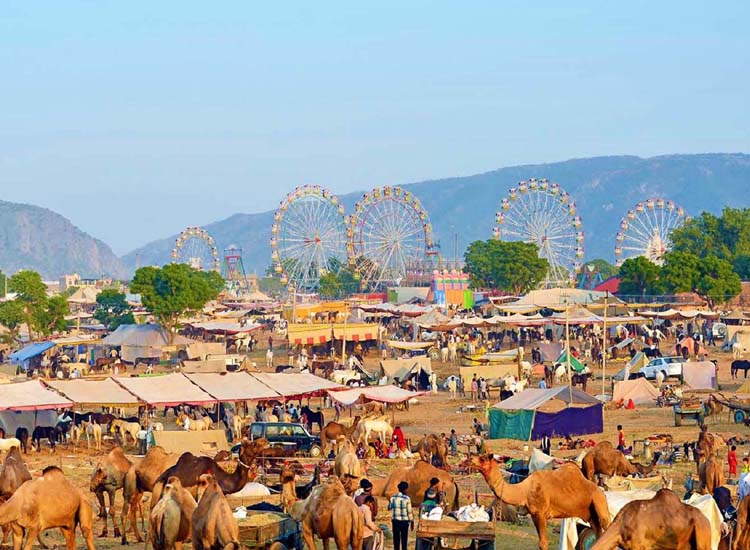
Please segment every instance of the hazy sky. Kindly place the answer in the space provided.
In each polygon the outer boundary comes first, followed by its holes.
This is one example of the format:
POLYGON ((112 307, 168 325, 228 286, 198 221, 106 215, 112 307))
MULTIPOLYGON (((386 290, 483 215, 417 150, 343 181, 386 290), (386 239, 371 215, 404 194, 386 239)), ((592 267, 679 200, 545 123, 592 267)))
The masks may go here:
POLYGON ((477 173, 508 165, 608 154, 654 155, 673 152, 750 152, 750 2, 630 2, 376 2, 297 2, 276 8, 277 2, 57 2, 4 4, 0 16, 0 199, 38 204, 59 212, 121 253, 190 225, 209 223, 236 213, 271 209, 296 185, 315 182, 342 193, 374 186, 477 173))

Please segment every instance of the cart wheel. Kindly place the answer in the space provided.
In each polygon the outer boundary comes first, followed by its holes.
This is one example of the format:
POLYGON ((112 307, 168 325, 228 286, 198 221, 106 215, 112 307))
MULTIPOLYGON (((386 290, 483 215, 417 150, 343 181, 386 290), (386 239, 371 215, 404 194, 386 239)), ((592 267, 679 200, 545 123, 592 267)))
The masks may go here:
POLYGON ((313 445, 310 449, 309 453, 311 457, 316 458, 320 457, 322 452, 320 447, 317 445, 313 445))
POLYGON ((593 546, 597 539, 596 533, 593 529, 589 528, 584 528, 579 535, 579 539, 576 546, 576 550, 589 550, 593 546))
POLYGON ((733 414, 733 419, 736 424, 740 424, 744 423, 746 416, 744 411, 742 410, 735 410, 733 414))
POLYGON ((440 353, 438 349, 434 347, 432 347, 433 348, 430 348, 428 353, 432 361, 438 361, 440 358, 440 353))

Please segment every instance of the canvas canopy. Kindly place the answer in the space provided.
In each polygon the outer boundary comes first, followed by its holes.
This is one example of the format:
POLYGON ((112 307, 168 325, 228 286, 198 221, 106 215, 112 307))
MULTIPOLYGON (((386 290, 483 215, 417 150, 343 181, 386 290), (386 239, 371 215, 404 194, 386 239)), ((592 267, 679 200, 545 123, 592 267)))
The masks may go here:
POLYGON ((155 407, 174 406, 182 404, 199 405, 213 405, 217 400, 194 384, 185 375, 176 373, 161 376, 141 377, 126 377, 116 378, 117 383, 149 405, 155 407))
POLYGON ((475 374, 477 378, 494 379, 504 378, 506 376, 513 376, 517 374, 518 370, 517 364, 513 363, 496 363, 496 364, 469 366, 463 366, 459 368, 459 373, 463 386, 467 389, 470 385, 475 374))
POLYGON ((537 345, 542 356, 542 361, 555 361, 560 355, 562 351, 562 344, 558 343, 551 343, 543 342, 537 345))
POLYGON ((204 360, 209 354, 222 354, 226 353, 226 344, 223 342, 200 342, 196 341, 187 346, 186 350, 189 360, 197 359, 204 360))
POLYGON ((717 389, 717 381, 716 368, 713 362, 707 361, 695 362, 697 361, 689 361, 683 364, 683 383, 692 389, 697 390, 713 390, 717 389))
POLYGON ((387 377, 388 381, 392 382, 396 379, 403 381, 412 373, 420 374, 421 372, 432 373, 431 359, 427 356, 417 356, 405 359, 385 360, 380 360, 381 371, 381 375, 387 377))
POLYGON ((428 392, 416 392, 405 390, 394 385, 387 385, 385 386, 373 386, 362 388, 357 388, 327 393, 331 398, 346 406, 352 405, 356 403, 368 402, 373 401, 383 403, 401 403, 418 396, 424 395, 428 392))
POLYGON ((220 402, 229 402, 255 400, 278 399, 279 394, 246 372, 225 373, 202 373, 184 374, 188 379, 220 402))
POLYGON ((227 372, 225 359, 198 360, 187 360, 182 362, 182 367, 181 371, 184 373, 220 373, 227 372))
POLYGON ((89 305, 97 303, 96 299, 101 290, 94 288, 85 286, 77 289, 67 300, 70 303, 83 304, 81 305, 89 304, 89 305))
POLYGON ((556 362, 566 366, 567 368, 568 358, 568 354, 570 358, 570 368, 576 372, 580 372, 584 370, 585 366, 581 361, 571 354, 569 354, 565 351, 563 351, 556 360, 556 362))
POLYGON ((282 397, 286 398, 307 397, 324 395, 327 390, 331 390, 346 389, 341 385, 309 373, 254 373, 250 375, 255 378, 282 397))
POLYGON ((361 341, 378 339, 379 325, 375 324, 359 323, 350 323, 342 324, 341 323, 333 325, 333 331, 334 339, 339 340, 345 339, 348 341, 361 341))
POLYGON ((47 351, 55 346, 55 343, 51 341, 41 342, 30 344, 20 350, 13 352, 10 356, 10 361, 17 363, 22 363, 47 351))
MULTIPOLYGON (((102 340, 102 344, 115 347, 120 346, 149 347, 161 347, 169 345, 169 335, 167 331, 159 325, 153 324, 144 324, 142 325, 122 325, 102 340)), ((174 335, 172 345, 187 345, 194 342, 180 335, 174 335)))
POLYGON ((325 344, 332 339, 333 330, 331 324, 323 325, 299 324, 289 324, 287 331, 288 342, 293 345, 320 345, 325 344))
POLYGON ((13 410, 0 411, 0 424, 5 430, 5 434, 15 434, 18 428, 26 428, 31 434, 36 426, 53 426, 57 424, 58 420, 58 416, 55 410, 26 411, 11 411, 13 410))
POLYGON ((427 349, 433 346, 435 344, 432 342, 413 342, 394 340, 387 340, 387 346, 393 348, 402 350, 411 351, 427 349))
POLYGON ((46 382, 47 385, 65 396, 74 402, 76 406, 136 406, 140 404, 140 400, 110 378, 101 380, 86 380, 82 379, 64 380, 53 380, 46 382))
POLYGON ((205 322, 189 323, 194 328, 199 329, 210 333, 225 334, 232 335, 250 333, 262 327, 258 324, 249 324, 243 325, 237 322, 227 321, 211 321, 209 322, 205 322))
POLYGON ((655 404, 657 398, 660 394, 658 390, 649 382, 644 378, 639 378, 632 380, 624 380, 615 383, 613 393, 613 401, 622 401, 626 403, 632 399, 635 405, 651 405, 655 404))
POLYGON ((35 411, 62 408, 69 408, 74 405, 70 400, 44 387, 39 380, 31 380, 31 381, 7 384, 0 385, 0 411, 35 411))

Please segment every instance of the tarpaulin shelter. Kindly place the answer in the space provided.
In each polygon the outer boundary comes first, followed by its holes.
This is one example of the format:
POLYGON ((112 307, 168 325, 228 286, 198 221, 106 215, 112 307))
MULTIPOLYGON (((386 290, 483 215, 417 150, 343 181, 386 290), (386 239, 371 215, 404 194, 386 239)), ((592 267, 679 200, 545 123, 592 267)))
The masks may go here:
POLYGON ((47 388, 38 380, 31 380, 31 381, 7 384, 0 385, 0 411, 37 411, 64 408, 69 408, 74 405, 70 400, 47 388))
POLYGON ((518 374, 518 367, 516 363, 495 363, 495 364, 468 366, 461 366, 459 369, 459 375, 462 381, 464 388, 469 388, 471 384, 472 378, 476 375, 477 379, 482 378, 489 379, 499 379, 508 376, 514 376, 518 374))
POLYGON ((354 341, 354 342, 370 340, 374 340, 378 338, 379 325, 366 323, 340 323, 333 325, 333 331, 334 339, 339 340, 344 339, 349 342, 354 341))
POLYGON ((637 405, 654 405, 660 393, 653 385, 644 378, 639 378, 632 380, 624 380, 615 383, 613 393, 613 401, 622 401, 626 403, 632 399, 633 403, 637 405))
POLYGON ((425 387, 429 382, 429 376, 432 372, 431 359, 427 356, 416 356, 411 358, 380 361, 381 377, 385 376, 390 384, 397 379, 401 382, 405 381, 409 376, 413 374, 417 376, 420 387, 425 387))
POLYGON ((0 424, 5 430, 5 432, 11 436, 15 434, 18 428, 26 428, 30 434, 33 433, 33 429, 38 426, 55 426, 58 421, 58 413, 53 409, 49 410, 40 410, 28 411, 10 410, 0 411, 0 424))
POLYGON ((438 326, 443 325, 449 322, 450 318, 436 309, 421 315, 412 319, 413 322, 423 328, 430 328, 434 326, 438 326))
POLYGON ((573 436, 600 433, 603 431, 603 404, 594 397, 577 388, 563 386, 549 389, 528 389, 494 405, 489 411, 490 439, 516 439, 520 440, 541 439, 545 434, 551 437, 573 436))
POLYGON ((327 390, 331 390, 346 389, 346 387, 328 380, 309 373, 254 373, 250 375, 258 380, 282 397, 288 399, 320 396, 325 395, 327 390))
POLYGON ((184 375, 193 383, 221 402, 228 402, 273 399, 279 399, 279 394, 257 379, 245 372, 208 373, 193 373, 184 375))
POLYGON ((405 390, 394 385, 387 385, 385 386, 373 386, 332 392, 328 392, 329 397, 345 406, 349 406, 358 403, 370 402, 371 401, 383 403, 401 403, 409 400, 415 397, 425 395, 429 392, 416 392, 405 390))
POLYGON ((140 377, 125 377, 115 378, 116 382, 150 406, 157 407, 174 406, 183 404, 196 405, 212 405, 216 403, 216 399, 191 382, 187 377, 182 374, 175 373, 160 376, 140 377))
POLYGON ((289 324, 287 330, 287 337, 290 345, 301 345, 305 346, 322 345, 328 343, 333 337, 333 326, 330 324, 321 325, 307 324, 289 324))
POLYGON ((570 368, 576 372, 580 372, 584 370, 585 366, 581 361, 571 354, 569 354, 564 350, 557 358, 555 362, 563 365, 567 367, 568 359, 568 354, 570 358, 570 368))
POLYGON ((39 342, 30 344, 21 349, 14 352, 9 357, 11 362, 21 364, 35 357, 40 355, 54 347, 56 344, 50 340, 46 342, 39 342))
MULTIPOLYGON (((684 338, 679 342, 680 348, 687 348, 689 355, 696 355, 695 350, 696 341, 692 337, 688 336, 684 338)), ((707 351, 703 345, 698 342, 698 349, 697 354, 706 355, 707 351)))
POLYGON ((558 343, 551 343, 543 342, 538 344, 538 347, 542 357, 542 361, 554 362, 562 353, 562 344, 558 343))
POLYGON ((121 348, 121 357, 124 361, 133 362, 139 358, 157 358, 161 356, 164 347, 170 345, 180 346, 192 344, 194 341, 179 335, 174 335, 170 344, 168 331, 159 325, 154 324, 132 325, 122 325, 102 340, 103 345, 121 348))
POLYGON ((77 408, 97 406, 107 407, 137 406, 142 404, 138 398, 126 390, 111 378, 99 380, 86 380, 82 379, 62 380, 51 380, 44 383, 71 400, 77 408))
POLYGON ((693 361, 688 361, 683 364, 682 371, 684 384, 694 390, 713 390, 717 389, 717 383, 716 366, 711 361, 703 361, 699 362, 693 361))
POLYGON ((261 328, 262 325, 258 324, 249 324, 243 325, 237 322, 221 320, 223 321, 197 322, 189 323, 190 326, 208 333, 219 334, 232 335, 249 333, 261 328))
POLYGON ((225 359, 196 360, 187 360, 182 362, 181 372, 186 373, 222 373, 227 372, 226 363, 225 359))

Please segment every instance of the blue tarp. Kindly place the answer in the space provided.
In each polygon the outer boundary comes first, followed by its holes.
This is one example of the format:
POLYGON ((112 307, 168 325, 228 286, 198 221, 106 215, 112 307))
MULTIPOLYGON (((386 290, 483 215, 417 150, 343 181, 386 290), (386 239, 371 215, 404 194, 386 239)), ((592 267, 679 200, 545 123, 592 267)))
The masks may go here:
POLYGON ((50 341, 46 342, 33 343, 11 354, 10 357, 11 361, 17 363, 21 363, 29 359, 39 355, 47 351, 57 345, 53 342, 50 341))

